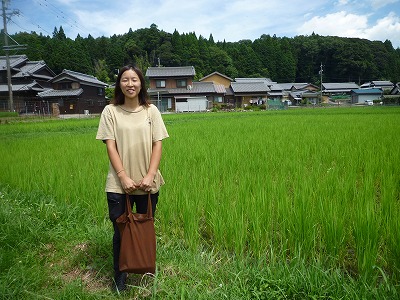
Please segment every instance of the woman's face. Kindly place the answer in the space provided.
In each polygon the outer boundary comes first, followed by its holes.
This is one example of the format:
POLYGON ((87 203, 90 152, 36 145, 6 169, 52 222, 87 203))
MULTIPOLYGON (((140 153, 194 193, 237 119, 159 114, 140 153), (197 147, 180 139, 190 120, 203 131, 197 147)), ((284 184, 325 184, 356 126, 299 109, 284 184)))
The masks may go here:
POLYGON ((120 82, 120 86, 122 91, 126 98, 130 99, 137 98, 140 92, 141 88, 141 83, 140 79, 136 73, 136 72, 130 69, 124 72, 121 77, 120 82))

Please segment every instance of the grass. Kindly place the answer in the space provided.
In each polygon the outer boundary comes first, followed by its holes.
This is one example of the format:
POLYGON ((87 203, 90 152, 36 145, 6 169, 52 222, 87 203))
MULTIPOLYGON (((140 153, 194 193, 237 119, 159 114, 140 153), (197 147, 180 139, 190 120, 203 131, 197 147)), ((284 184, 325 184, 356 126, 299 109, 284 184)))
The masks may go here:
MULTIPOLYGON (((398 299, 400 258, 399 203, 400 196, 399 107, 361 107, 254 112, 163 115, 170 137, 165 141, 161 169, 167 183, 161 190, 156 222, 158 271, 155 278, 130 276, 131 291, 123 299, 316 299, 398 299)), ((115 298, 109 288, 111 283, 111 225, 107 218, 107 210, 103 188, 108 164, 104 145, 94 139, 98 123, 97 118, 73 120, 45 120, 4 124, 0 125, 0 162, 2 169, 0 176, 0 220, 3 224, 0 230, 0 299, 84 299, 115 298)))

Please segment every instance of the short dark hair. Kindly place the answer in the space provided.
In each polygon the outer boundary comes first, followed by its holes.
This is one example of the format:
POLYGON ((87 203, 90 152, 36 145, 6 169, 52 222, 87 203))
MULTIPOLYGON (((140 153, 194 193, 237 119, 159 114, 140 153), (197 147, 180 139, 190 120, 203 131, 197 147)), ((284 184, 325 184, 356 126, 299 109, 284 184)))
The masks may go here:
POLYGON ((140 80, 141 84, 141 89, 138 96, 139 98, 139 104, 142 105, 149 106, 151 102, 150 102, 146 87, 145 78, 142 72, 139 68, 135 66, 130 64, 130 65, 123 66, 123 67, 119 69, 119 72, 116 80, 114 92, 114 97, 112 103, 115 105, 119 105, 124 104, 125 100, 125 97, 123 93, 120 85, 120 81, 123 73, 128 70, 133 70, 138 76, 140 80))

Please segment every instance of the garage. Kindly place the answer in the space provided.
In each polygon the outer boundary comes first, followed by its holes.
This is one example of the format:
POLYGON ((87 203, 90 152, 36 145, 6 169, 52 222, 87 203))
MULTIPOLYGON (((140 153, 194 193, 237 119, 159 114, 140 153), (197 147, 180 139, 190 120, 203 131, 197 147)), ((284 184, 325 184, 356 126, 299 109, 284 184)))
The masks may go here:
POLYGON ((201 96, 197 97, 176 97, 175 100, 175 108, 176 112, 187 112, 206 111, 207 109, 207 105, 208 101, 206 97, 204 96, 201 96))

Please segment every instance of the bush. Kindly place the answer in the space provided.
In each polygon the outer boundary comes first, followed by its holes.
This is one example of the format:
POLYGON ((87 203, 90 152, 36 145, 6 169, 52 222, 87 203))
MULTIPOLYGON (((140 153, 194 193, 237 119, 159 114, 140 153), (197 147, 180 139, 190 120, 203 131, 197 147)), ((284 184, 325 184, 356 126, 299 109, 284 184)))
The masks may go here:
POLYGON ((0 112, 0 118, 14 117, 18 117, 18 113, 16 112, 0 112))

